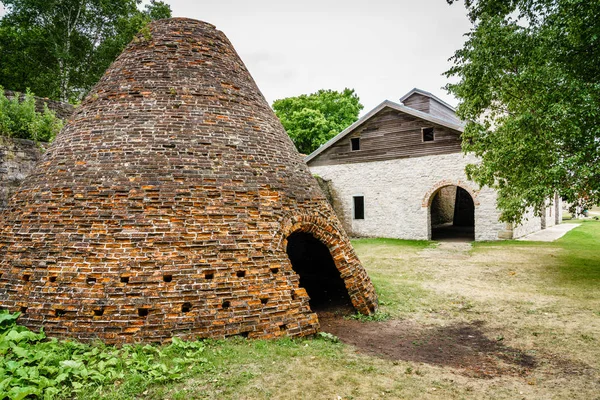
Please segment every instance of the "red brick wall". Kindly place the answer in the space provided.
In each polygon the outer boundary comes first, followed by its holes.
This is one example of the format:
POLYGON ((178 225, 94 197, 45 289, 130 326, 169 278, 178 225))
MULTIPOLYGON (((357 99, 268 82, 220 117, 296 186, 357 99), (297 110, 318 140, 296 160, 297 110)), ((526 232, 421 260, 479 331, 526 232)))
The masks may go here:
POLYGON ((298 230, 309 231, 329 247, 356 309, 367 314, 376 309, 376 294, 339 223, 299 155, 227 38, 211 25, 188 19, 170 19, 152 23, 149 33, 139 35, 117 59, 84 102, 10 202, 2 217, 0 243, 0 298, 2 307, 15 311, 22 310, 21 322, 35 329, 43 325, 49 334, 88 340, 99 338, 107 342, 164 341, 174 335, 185 337, 218 337, 240 334, 256 337, 296 336, 314 333, 318 328, 317 316, 309 309, 308 298, 290 264, 285 249, 287 235, 298 230))

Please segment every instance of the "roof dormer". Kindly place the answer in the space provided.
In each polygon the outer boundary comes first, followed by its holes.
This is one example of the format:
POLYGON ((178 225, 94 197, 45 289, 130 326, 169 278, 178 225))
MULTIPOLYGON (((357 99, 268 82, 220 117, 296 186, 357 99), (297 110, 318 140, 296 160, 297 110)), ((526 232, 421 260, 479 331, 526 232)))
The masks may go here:
POLYGON ((416 87, 400 98, 400 102, 405 106, 431 115, 440 118, 448 120, 457 123, 459 120, 455 113, 455 108, 451 106, 431 93, 425 91, 417 88, 416 87))

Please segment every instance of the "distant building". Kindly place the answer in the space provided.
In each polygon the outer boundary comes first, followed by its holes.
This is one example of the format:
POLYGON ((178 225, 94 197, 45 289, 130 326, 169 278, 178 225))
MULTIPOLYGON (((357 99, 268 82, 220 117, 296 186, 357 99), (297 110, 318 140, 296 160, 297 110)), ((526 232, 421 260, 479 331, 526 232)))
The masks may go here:
POLYGON ((498 221, 500 213, 496 206, 497 192, 489 187, 480 188, 465 176, 465 165, 478 162, 475 156, 461 154, 461 135, 464 125, 456 116, 455 109, 431 93, 415 88, 401 98, 399 103, 384 101, 355 123, 305 158, 312 173, 322 178, 328 186, 334 207, 347 232, 355 236, 385 237, 408 239, 433 239, 447 237, 463 237, 479 241, 517 238, 559 223, 563 216, 559 197, 549 200, 544 216, 536 217, 531 210, 522 224, 515 226, 498 221))

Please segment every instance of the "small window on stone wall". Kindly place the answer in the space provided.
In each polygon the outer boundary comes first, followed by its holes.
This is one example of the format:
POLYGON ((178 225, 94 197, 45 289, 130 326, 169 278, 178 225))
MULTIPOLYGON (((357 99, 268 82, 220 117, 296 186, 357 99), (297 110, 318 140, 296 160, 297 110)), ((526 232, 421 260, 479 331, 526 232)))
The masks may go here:
POLYGON ((423 128, 422 131, 423 138, 423 142, 434 141, 434 128, 430 127, 431 128, 423 128))
POLYGON ((360 138, 351 138, 351 149, 352 151, 356 151, 360 150, 360 138))
POLYGON ((361 219, 360 220, 364 219, 364 196, 355 196, 353 197, 354 207, 354 219, 357 220, 361 219))

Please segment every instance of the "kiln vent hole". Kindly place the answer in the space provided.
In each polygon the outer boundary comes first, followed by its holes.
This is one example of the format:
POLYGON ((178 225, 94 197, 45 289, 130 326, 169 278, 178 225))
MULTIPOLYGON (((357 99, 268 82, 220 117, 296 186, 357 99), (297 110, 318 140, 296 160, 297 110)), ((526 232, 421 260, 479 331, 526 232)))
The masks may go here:
POLYGON ((300 276, 300 286, 304 288, 310 298, 310 306, 313 311, 327 311, 335 309, 350 309, 354 310, 344 282, 326 245, 309 233, 301 232, 294 232, 287 239, 287 253, 293 269, 300 276))

